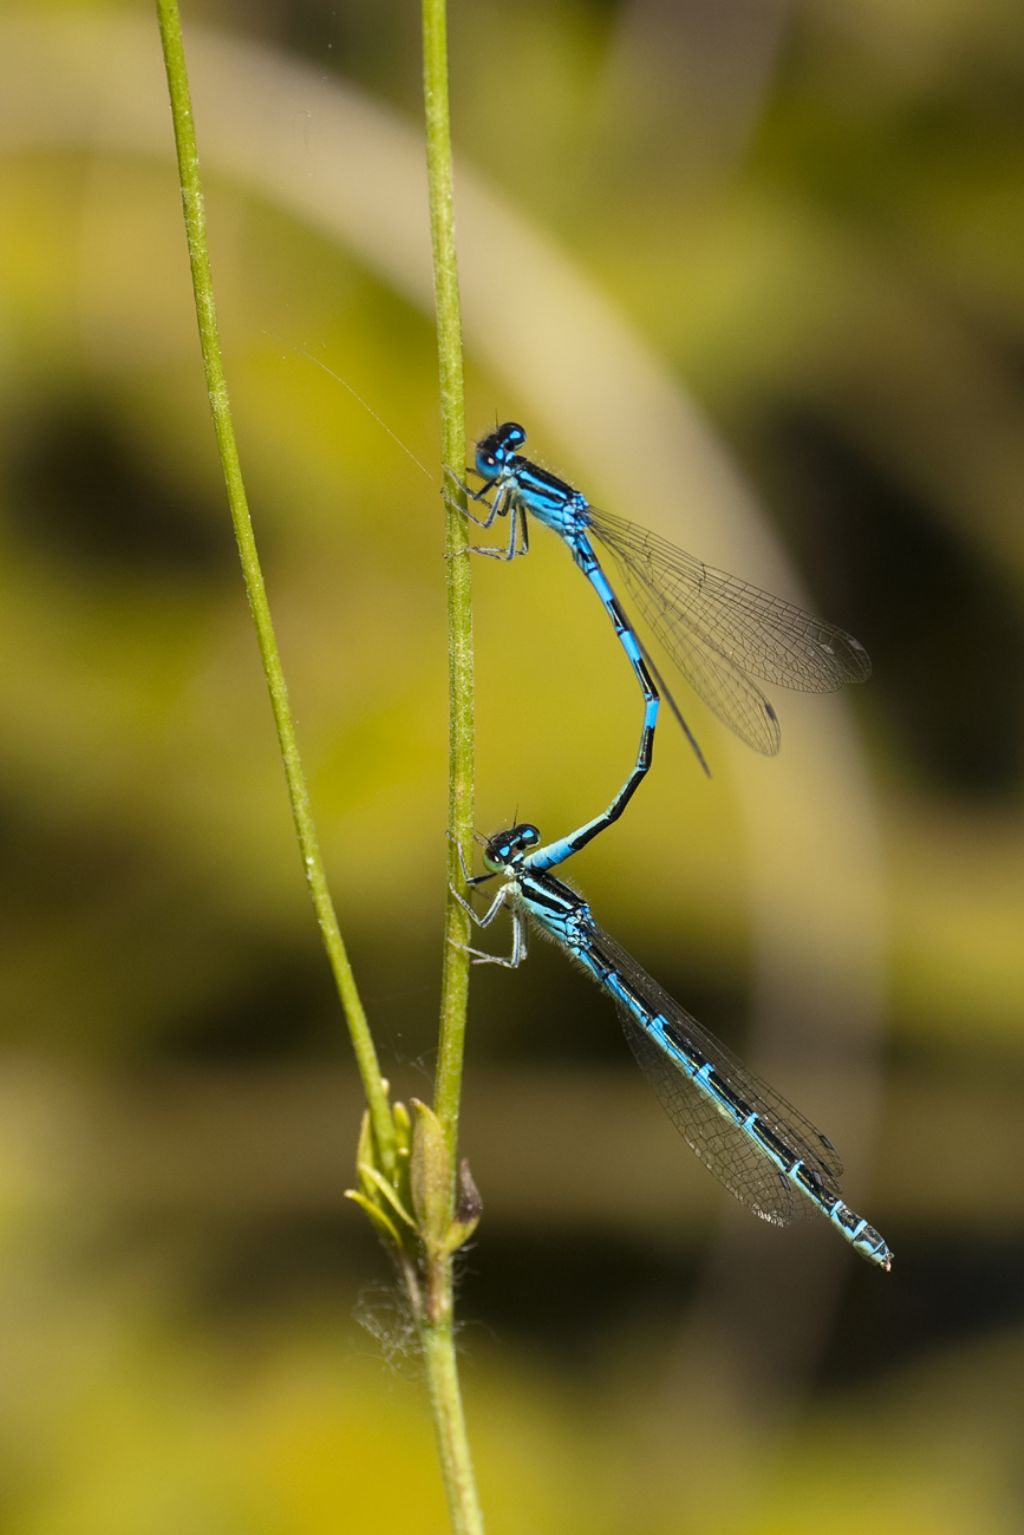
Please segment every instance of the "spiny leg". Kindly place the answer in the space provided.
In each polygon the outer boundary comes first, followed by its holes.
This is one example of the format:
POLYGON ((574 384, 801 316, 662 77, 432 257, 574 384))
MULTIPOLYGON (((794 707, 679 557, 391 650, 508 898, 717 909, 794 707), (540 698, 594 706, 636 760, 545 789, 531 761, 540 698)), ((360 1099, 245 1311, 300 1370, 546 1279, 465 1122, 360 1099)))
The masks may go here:
POLYGON ((510 519, 509 539, 506 546, 467 546, 467 553, 477 554, 508 562, 528 553, 529 543, 527 520, 525 510, 514 498, 511 492, 499 492, 492 507, 492 517, 479 525, 486 529, 502 509, 508 507, 510 519))
MULTIPOLYGON (((493 954, 452 941, 454 945, 470 955, 475 963, 495 964, 510 969, 518 968, 527 957, 528 945, 526 920, 521 911, 514 909, 512 913, 513 927, 513 945, 511 954, 507 957, 493 954)), ((510 887, 503 886, 488 909, 482 916, 475 913, 467 901, 453 891, 457 900, 466 909, 474 923, 481 928, 489 926, 505 903, 510 887)))
POLYGON ((491 904, 482 915, 477 913, 470 903, 455 887, 450 885, 449 890, 456 902, 469 916, 474 924, 482 929, 490 926, 507 900, 508 886, 502 886, 496 894, 491 904))
POLYGON ((450 478, 472 500, 483 503, 488 509, 485 517, 479 518, 466 506, 461 506, 445 488, 443 496, 447 505, 452 506, 475 525, 485 531, 489 530, 498 517, 508 512, 510 516, 510 536, 506 546, 468 546, 465 552, 508 561, 528 553, 529 539, 525 509, 518 504, 513 486, 502 485, 495 489, 493 501, 487 502, 487 494, 494 486, 489 483, 476 492, 449 471, 450 478))
POLYGON ((498 494, 493 502, 487 500, 487 495, 492 486, 488 484, 475 491, 451 470, 446 468, 447 479, 470 500, 482 503, 487 509, 487 516, 478 518, 468 507, 462 506, 445 486, 442 491, 443 498, 447 506, 454 508, 476 525, 484 530, 488 530, 500 513, 501 503, 498 494))

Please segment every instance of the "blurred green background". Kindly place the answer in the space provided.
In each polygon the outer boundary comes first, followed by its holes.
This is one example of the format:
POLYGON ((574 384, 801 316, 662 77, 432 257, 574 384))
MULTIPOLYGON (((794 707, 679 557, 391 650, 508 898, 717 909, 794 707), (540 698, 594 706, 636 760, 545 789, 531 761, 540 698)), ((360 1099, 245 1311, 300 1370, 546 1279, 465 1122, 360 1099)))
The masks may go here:
MULTIPOLYGON (((452 87, 471 431, 512 416, 529 426, 531 450, 603 503, 737 573, 806 601, 865 641, 875 677, 843 700, 779 696, 783 755, 757 760, 691 707, 716 780, 704 783, 671 722, 660 733, 656 771, 622 824, 572 867, 605 926, 702 1019, 759 1066, 842 1146, 848 1199, 884 1232, 897 1257, 890 1277, 861 1265, 819 1222, 778 1234, 736 1210, 676 1138, 635 1071, 608 1003, 543 944, 522 971, 474 977, 463 1139, 487 1208, 461 1287, 464 1391, 492 1532, 851 1532, 879 1519, 909 1535, 982 1535, 1021 1528, 1020 1384, 1024 1353, 1021 1082, 1024 483, 1024 25, 1018 1, 455 2, 451 8, 452 87)), ((10 5, 0 20, 2 740, 1 1474, 9 1528, 30 1535, 200 1531, 276 1535, 447 1528, 421 1382, 384 1257, 341 1190, 350 1180, 359 1109, 355 1076, 305 895, 204 401, 155 21, 146 7, 83 3, 10 5)), ((414 5, 205 4, 184 10, 219 304, 243 463, 339 913, 395 1093, 430 1094, 444 870, 446 683, 436 387, 414 5)), ((641 709, 606 622, 554 539, 538 530, 528 562, 475 565, 480 830, 523 816, 556 836, 603 807, 633 757, 641 709)))

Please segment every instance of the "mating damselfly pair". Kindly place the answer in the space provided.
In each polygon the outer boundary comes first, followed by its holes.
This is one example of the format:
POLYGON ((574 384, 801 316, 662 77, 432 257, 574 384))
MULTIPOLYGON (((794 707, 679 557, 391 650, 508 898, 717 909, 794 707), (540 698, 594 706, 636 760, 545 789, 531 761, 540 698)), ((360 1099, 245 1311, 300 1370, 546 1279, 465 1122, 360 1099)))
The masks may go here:
POLYGON ((688 723, 635 630, 596 555, 593 539, 609 550, 651 630, 690 686, 741 739, 768 756, 778 751, 780 736, 777 714, 757 683, 763 681, 809 692, 828 692, 871 675, 868 654, 854 637, 785 601, 699 561, 651 533, 592 506, 579 490, 518 453, 527 436, 517 423, 506 423, 477 443, 475 471, 483 486, 467 494, 487 512, 470 518, 485 530, 507 515, 510 535, 501 547, 474 546, 469 551, 509 561, 529 551, 529 515, 559 534, 608 613, 642 691, 645 712, 635 765, 606 810, 555 842, 543 846, 537 828, 523 821, 491 838, 484 853, 487 874, 466 878, 471 887, 500 875, 504 882, 483 917, 462 901, 475 923, 486 928, 506 903, 513 911, 514 947, 508 959, 471 949, 474 960, 515 967, 525 958, 528 917, 613 997, 634 1054, 673 1121, 699 1158, 738 1200, 766 1221, 784 1226, 804 1210, 817 1209, 862 1256, 888 1271, 893 1256, 880 1234, 846 1205, 838 1190, 842 1166, 831 1142, 778 1094, 740 1063, 597 925, 585 900, 551 872, 618 819, 650 769, 661 697, 665 698, 706 774, 707 761, 688 723))

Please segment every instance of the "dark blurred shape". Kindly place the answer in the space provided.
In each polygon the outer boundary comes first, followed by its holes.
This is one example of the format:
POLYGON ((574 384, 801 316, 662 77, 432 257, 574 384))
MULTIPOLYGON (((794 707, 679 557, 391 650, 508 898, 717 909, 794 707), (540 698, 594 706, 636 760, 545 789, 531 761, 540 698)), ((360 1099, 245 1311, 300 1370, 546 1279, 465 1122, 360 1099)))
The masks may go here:
POLYGON ((911 760, 914 776, 945 792, 985 800, 1015 799, 1024 765, 1024 618, 1013 590, 975 545, 956 539, 936 514, 823 418, 796 406, 779 412, 760 432, 791 491, 788 503, 807 508, 807 514, 789 521, 820 605, 862 637, 876 665, 869 707, 888 709, 886 733, 911 760))
POLYGON ((42 403, 18 425, 9 472, 11 524, 19 537, 38 546, 48 559, 126 574, 220 579, 235 574, 236 555, 221 503, 199 502, 167 479, 113 408, 114 403, 82 395, 57 397, 42 403))

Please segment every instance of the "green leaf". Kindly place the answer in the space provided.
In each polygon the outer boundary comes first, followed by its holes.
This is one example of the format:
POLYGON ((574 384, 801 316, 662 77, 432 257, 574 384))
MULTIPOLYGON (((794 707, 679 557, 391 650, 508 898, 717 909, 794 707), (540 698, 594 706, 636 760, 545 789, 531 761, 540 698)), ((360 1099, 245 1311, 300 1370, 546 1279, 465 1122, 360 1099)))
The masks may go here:
POLYGON ((344 1190, 344 1196, 354 1202, 362 1208, 381 1237, 389 1244, 397 1249, 401 1247, 401 1240, 398 1230, 381 1208, 355 1189, 344 1190))
POLYGON ((389 1182, 375 1167, 364 1165, 359 1168, 361 1181, 365 1179, 370 1181, 373 1189, 382 1196, 404 1223, 412 1229, 416 1230, 416 1223, 402 1202, 397 1192, 389 1182))

